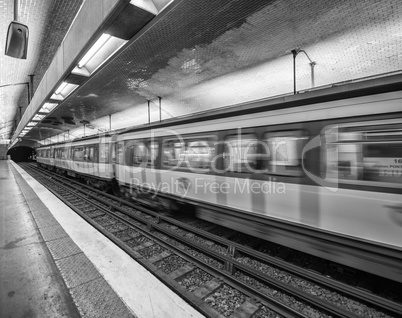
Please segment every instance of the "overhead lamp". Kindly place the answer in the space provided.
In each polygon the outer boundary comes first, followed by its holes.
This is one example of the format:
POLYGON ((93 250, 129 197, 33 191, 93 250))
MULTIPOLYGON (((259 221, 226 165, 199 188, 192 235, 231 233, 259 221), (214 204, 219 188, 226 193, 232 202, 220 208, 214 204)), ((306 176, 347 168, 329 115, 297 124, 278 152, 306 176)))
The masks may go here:
MULTIPOLYGON (((142 9, 148 12, 156 15, 158 14, 158 10, 153 2, 154 1, 138 0, 130 0, 130 4, 137 7, 142 9)), ((165 3, 165 5, 171 1, 169 0, 165 0, 163 1, 159 1, 160 5, 162 3, 165 3)))
POLYGON ((60 86, 56 89, 55 94, 58 95, 65 89, 68 84, 67 82, 62 82, 64 83, 60 84, 60 86))
MULTIPOLYGON (((59 103, 50 103, 48 102, 44 104, 39 111, 39 113, 45 113, 47 114, 51 112, 58 104, 59 103)), ((59 95, 62 90, 58 92, 59 95)), ((65 89, 65 86, 64 87, 65 89)))
POLYGON ((314 73, 314 67, 316 64, 317 63, 311 60, 311 59, 305 50, 299 48, 295 48, 290 51, 292 53, 293 57, 293 76, 294 90, 294 94, 296 94, 296 56, 301 52, 305 54, 310 62, 311 72, 311 86, 314 87, 315 87, 314 73))
POLYGON ((45 118, 46 115, 41 115, 37 114, 31 119, 34 121, 40 121, 44 118, 45 118))
POLYGON ((51 97, 51 99, 58 100, 63 100, 75 90, 79 85, 74 84, 66 82, 62 82, 51 97))
POLYGON ((99 38, 87 52, 77 65, 72 71, 73 75, 74 74, 85 76, 90 76, 118 50, 128 41, 120 38, 103 33, 99 38))
POLYGON ((27 126, 28 127, 35 127, 33 126, 37 125, 38 122, 36 122, 32 121, 28 123, 27 126))
POLYGON ((111 35, 103 33, 101 36, 90 49, 84 56, 78 64, 78 67, 81 68, 99 51, 109 40, 111 37, 111 35))

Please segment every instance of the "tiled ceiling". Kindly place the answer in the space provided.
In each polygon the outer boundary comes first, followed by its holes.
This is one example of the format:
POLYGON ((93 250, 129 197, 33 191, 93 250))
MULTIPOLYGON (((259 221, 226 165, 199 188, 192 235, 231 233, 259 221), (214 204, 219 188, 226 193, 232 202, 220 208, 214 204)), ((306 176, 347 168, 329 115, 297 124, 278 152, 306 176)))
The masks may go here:
MULTIPOLYGON (((121 52, 80 87, 51 113, 46 124, 42 123, 25 136, 39 141, 69 130, 69 136, 81 136, 83 131, 80 121, 91 122, 85 134, 109 129, 109 114, 114 129, 148 122, 148 99, 151 107, 151 121, 159 120, 159 96, 162 104, 162 120, 178 116, 263 98, 293 92, 293 58, 290 50, 301 47, 316 64, 314 68, 315 86, 323 85, 402 70, 402 2, 398 0, 329 0, 323 1, 301 0, 219 0, 209 1, 189 0, 181 1, 175 0, 177 4, 155 18, 141 36, 132 38, 121 52), (63 117, 72 119, 63 121, 63 117)), ((40 52, 47 52, 46 39, 53 34, 51 14, 36 23, 46 26, 37 40, 41 45, 36 59, 26 61, 32 68, 18 71, 20 77, 10 77, 7 81, 25 81, 28 74, 43 74, 50 57, 44 59, 40 52)), ((301 53, 297 57, 297 90, 311 89, 311 68, 306 55, 301 53)), ((12 119, 20 102, 24 104, 23 87, 9 89, 13 92, 13 99, 1 98, 1 105, 10 105, 8 118, 12 119)), ((13 66, 3 63, 9 57, 1 57, 1 64, 11 76, 21 61, 14 62, 13 66)), ((66 10, 55 5, 66 1, 39 1, 54 4, 48 11, 66 10)), ((36 9, 27 9, 31 16, 44 16, 36 9)), ((69 1, 78 9, 80 1, 69 1)), ((69 22, 65 20, 60 26, 68 26, 69 22)), ((6 82, 2 74, 1 83, 6 82)), ((55 39, 49 44, 57 43, 55 39)))
POLYGON ((0 140, 9 138, 12 131, 15 127, 15 120, 19 121, 20 117, 19 113, 21 108, 21 113, 23 113, 28 104, 28 92, 27 85, 13 85, 20 83, 25 83, 30 81, 29 75, 34 73, 33 82, 33 90, 36 89, 69 28, 81 5, 84 0, 19 0, 19 8, 18 21, 28 26, 29 30, 29 39, 27 59, 25 60, 12 58, 4 54, 4 49, 6 45, 7 30, 10 22, 14 20, 14 0, 0 0, 0 49, 2 50, 0 56, 0 140))

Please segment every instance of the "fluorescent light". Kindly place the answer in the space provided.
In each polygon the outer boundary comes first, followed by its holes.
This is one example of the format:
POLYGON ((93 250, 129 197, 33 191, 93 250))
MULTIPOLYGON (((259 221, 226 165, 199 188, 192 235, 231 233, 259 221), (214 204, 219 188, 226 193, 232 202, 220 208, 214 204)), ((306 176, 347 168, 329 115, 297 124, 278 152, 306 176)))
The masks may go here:
POLYGON ((62 84, 60 84, 60 86, 56 89, 55 94, 58 95, 65 89, 68 84, 67 82, 62 82, 62 84))
MULTIPOLYGON (((158 10, 154 4, 153 1, 143 0, 131 0, 130 3, 132 5, 136 6, 140 8, 156 15, 158 14, 158 10)), ((166 0, 163 2, 167 5, 170 1, 166 1, 166 0)))
MULTIPOLYGON (((59 104, 55 103, 45 103, 41 108, 39 111, 39 113, 49 113, 59 104)), ((65 87, 64 88, 65 90, 65 87)))
POLYGON ((77 66, 71 71, 74 74, 85 76, 90 76, 94 72, 117 51, 128 41, 103 33, 99 38, 79 62, 77 66))
POLYGON ((40 121, 44 118, 45 118, 46 115, 41 115, 37 114, 31 119, 34 121, 40 121))
POLYGON ((38 122, 34 122, 32 121, 28 123, 27 126, 28 127, 33 127, 38 124, 36 123, 38 122))
POLYGON ((90 49, 84 56, 78 64, 78 67, 81 68, 102 48, 109 40, 111 37, 111 35, 107 34, 102 34, 101 36, 90 49))
POLYGON ((63 100, 75 90, 79 85, 74 84, 65 82, 63 82, 56 90, 54 94, 51 97, 51 99, 58 100, 63 100))

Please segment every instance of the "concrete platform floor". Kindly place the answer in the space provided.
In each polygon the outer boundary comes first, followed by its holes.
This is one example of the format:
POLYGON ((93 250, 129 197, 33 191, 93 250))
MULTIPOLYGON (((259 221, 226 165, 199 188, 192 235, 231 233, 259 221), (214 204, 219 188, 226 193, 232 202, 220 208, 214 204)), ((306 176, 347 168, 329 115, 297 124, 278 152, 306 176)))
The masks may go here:
POLYGON ((81 317, 68 291, 33 218, 28 205, 15 179, 14 175, 7 165, 7 161, 1 161, 0 168, 0 276, 0 317, 81 317))
POLYGON ((203 316, 157 279, 149 272, 80 217, 12 161, 0 160, 0 318, 19 317, 127 317, 150 318, 154 317, 179 318, 202 318, 203 316))

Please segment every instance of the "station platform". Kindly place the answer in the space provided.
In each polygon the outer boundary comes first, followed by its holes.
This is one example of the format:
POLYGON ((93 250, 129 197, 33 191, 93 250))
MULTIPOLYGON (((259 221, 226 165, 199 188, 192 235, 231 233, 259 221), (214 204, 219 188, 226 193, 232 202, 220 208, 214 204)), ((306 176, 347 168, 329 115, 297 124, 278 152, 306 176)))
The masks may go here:
POLYGON ((203 316, 163 284, 159 280, 100 233, 12 161, 0 160, 0 317, 129 317, 148 318, 152 317, 197 318, 203 316))

